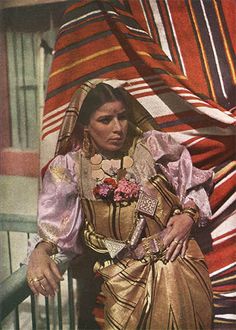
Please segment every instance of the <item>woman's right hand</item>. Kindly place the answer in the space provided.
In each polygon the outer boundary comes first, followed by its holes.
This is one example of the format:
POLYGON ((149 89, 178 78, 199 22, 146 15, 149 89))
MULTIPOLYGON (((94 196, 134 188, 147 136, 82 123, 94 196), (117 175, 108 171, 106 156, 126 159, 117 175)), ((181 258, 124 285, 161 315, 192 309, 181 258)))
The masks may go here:
POLYGON ((34 294, 38 295, 40 293, 45 296, 54 296, 58 289, 58 283, 63 279, 56 264, 50 257, 48 251, 48 247, 42 241, 33 251, 30 257, 27 269, 27 276, 28 284, 34 294))

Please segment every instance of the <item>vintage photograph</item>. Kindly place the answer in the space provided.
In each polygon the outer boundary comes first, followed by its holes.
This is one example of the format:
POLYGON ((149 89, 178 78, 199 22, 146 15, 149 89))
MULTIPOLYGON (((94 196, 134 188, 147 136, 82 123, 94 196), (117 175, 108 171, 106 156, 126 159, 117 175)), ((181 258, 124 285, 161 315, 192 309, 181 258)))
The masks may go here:
POLYGON ((1 0, 0 7, 0 330, 7 330, 137 330, 232 330, 236 328, 235 242, 236 230, 235 192, 236 113, 235 28, 236 0, 1 0))

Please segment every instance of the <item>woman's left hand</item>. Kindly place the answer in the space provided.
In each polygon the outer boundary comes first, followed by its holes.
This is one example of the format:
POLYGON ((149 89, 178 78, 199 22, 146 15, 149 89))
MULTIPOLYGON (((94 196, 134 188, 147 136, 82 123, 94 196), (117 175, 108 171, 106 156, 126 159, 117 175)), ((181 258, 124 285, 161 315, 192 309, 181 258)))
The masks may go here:
POLYGON ((174 261, 181 253, 181 257, 184 257, 187 247, 188 238, 191 231, 192 226, 194 223, 191 217, 187 214, 182 213, 184 214, 176 215, 175 215, 169 219, 167 226, 168 230, 166 234, 163 238, 164 245, 167 250, 166 252, 166 256, 165 257, 167 261, 174 261))

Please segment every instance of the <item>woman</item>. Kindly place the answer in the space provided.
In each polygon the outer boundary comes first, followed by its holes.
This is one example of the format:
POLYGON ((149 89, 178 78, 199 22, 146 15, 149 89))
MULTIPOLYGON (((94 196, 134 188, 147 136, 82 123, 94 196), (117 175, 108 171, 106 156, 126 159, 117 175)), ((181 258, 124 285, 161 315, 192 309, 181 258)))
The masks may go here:
POLYGON ((56 265, 49 256, 57 252, 81 254, 83 244, 90 248, 96 256, 95 271, 101 274, 104 280, 103 289, 106 298, 105 307, 105 329, 211 329, 212 297, 210 281, 202 253, 191 234, 192 228, 210 217, 210 209, 206 191, 209 187, 212 175, 211 171, 203 171, 193 167, 190 156, 186 148, 176 143, 169 135, 153 130, 155 124, 144 108, 121 87, 113 88, 108 81, 102 82, 95 80, 84 84, 75 94, 67 111, 58 140, 57 149, 57 156, 50 164, 44 178, 43 188, 39 201, 39 241, 30 257, 27 276, 30 287, 35 294, 53 295, 61 278, 56 265))

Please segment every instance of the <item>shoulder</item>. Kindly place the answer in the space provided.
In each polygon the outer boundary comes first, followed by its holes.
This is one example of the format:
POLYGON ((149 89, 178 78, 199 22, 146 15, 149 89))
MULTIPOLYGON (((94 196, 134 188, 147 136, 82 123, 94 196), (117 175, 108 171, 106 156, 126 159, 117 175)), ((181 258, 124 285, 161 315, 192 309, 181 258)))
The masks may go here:
POLYGON ((152 130, 144 133, 142 138, 142 142, 150 151, 153 156, 156 160, 164 156, 171 159, 176 157, 178 158, 185 148, 185 147, 177 142, 171 135, 167 133, 154 130, 152 130))
POLYGON ((79 151, 71 151, 63 155, 57 155, 50 163, 48 167, 49 171, 55 173, 53 172, 58 173, 70 172, 72 175, 75 174, 76 170, 76 161, 78 158, 79 151))

